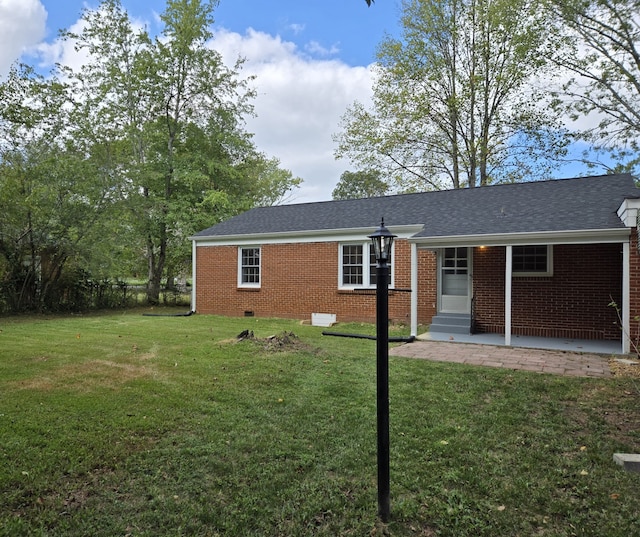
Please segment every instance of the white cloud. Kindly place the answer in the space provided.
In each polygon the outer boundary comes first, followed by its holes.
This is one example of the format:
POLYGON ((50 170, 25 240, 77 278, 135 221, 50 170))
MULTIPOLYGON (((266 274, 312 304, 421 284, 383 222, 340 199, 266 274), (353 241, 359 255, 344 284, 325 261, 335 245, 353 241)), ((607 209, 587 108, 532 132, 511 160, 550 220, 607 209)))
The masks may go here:
MULTIPOLYGON (((83 66, 89 59, 89 55, 86 49, 76 50, 76 41, 71 39, 63 39, 59 37, 49 43, 44 41, 37 46, 37 52, 40 59, 40 67, 47 70, 57 64, 71 68, 75 72, 81 71, 83 66)), ((82 19, 79 19, 68 28, 69 32, 80 35, 87 23, 82 19)), ((135 31, 141 30, 148 25, 148 21, 131 17, 131 24, 135 31)))
MULTIPOLYGON (((302 187, 294 195, 294 202, 305 202, 331 199, 331 193, 342 173, 351 168, 348 162, 335 160, 333 156, 334 146, 332 135, 338 131, 340 119, 350 104, 357 100, 367 102, 371 96, 371 71, 366 67, 352 67, 338 60, 324 60, 324 54, 333 51, 317 50, 312 43, 301 50, 295 44, 280 37, 249 29, 243 35, 223 29, 215 32, 211 45, 221 53, 227 65, 232 66, 239 56, 247 59, 241 73, 257 76, 253 84, 258 94, 254 102, 257 118, 247 118, 247 129, 255 134, 254 140, 259 150, 270 156, 279 158, 282 166, 304 180, 302 187)), ((56 62, 78 70, 86 60, 84 51, 76 52, 72 42, 56 39, 51 42, 42 42, 38 48, 42 68, 49 68, 56 62)), ((30 0, 0 0, 0 14, 7 4, 24 5, 30 0)), ((82 21, 78 21, 69 29, 74 32, 80 32, 82 21)), ((35 44, 43 35, 32 33, 31 44, 35 44)))
POLYGON ((325 57, 333 56, 337 55, 340 51, 339 46, 335 44, 328 48, 324 47, 316 41, 311 41, 305 45, 305 50, 312 55, 316 56, 325 57))
POLYGON ((293 35, 297 35, 301 33, 305 30, 305 25, 303 24, 293 23, 289 25, 289 29, 295 34, 293 35))
POLYGON ((223 30, 216 33, 211 45, 222 54, 227 65, 232 65, 238 56, 246 58, 243 73, 257 76, 254 85, 258 94, 254 103, 257 117, 248 119, 248 129, 255 134, 255 141, 258 148, 268 154, 279 158, 283 167, 291 170, 293 174, 304 179, 303 185, 294 198, 296 203, 331 199, 331 193, 341 174, 350 167, 348 162, 335 162, 333 155, 334 147, 332 135, 338 131, 340 118, 354 100, 367 101, 371 95, 371 70, 365 67, 352 67, 336 60, 315 60, 299 52, 295 44, 267 34, 250 29, 243 35, 223 30))
MULTIPOLYGON (((75 41, 68 39, 66 40, 58 37, 52 43, 43 42, 38 45, 37 49, 40 60, 40 67, 45 68, 50 68, 56 64, 72 68, 73 71, 80 71, 82 67, 88 60, 88 55, 86 50, 75 50, 75 41)), ((85 22, 80 19, 67 29, 74 34, 80 34, 85 26, 85 22)))
POLYGON ((46 28, 47 12, 39 0, 0 0, 0 78, 6 76, 12 64, 26 51, 38 43, 44 37, 46 28))

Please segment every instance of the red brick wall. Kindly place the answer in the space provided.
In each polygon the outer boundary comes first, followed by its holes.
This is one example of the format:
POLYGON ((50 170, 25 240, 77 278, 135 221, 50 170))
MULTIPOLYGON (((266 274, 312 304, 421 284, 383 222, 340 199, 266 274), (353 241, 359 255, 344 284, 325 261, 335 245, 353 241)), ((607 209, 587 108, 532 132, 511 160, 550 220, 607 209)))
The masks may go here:
MULTIPOLYGON (((339 246, 337 242, 317 243, 278 244, 265 244, 261 246, 261 285, 259 289, 239 288, 237 284, 237 246, 209 246, 196 248, 196 307, 198 312, 242 317, 248 310, 256 316, 310 319, 312 313, 336 313, 338 321, 352 321, 375 322, 375 289, 363 291, 338 290, 339 246)), ((406 240, 396 240, 393 260, 394 286, 399 289, 409 289, 411 285, 410 264, 410 246, 406 240)), ((435 312, 435 282, 422 278, 419 288, 419 322, 428 323, 435 312)), ((410 292, 391 292, 389 298, 389 316, 392 321, 409 323, 410 319, 410 292)), ((420 276, 435 270, 435 256, 431 252, 419 251, 420 276)))
POLYGON ((431 324, 432 318, 437 314, 437 281, 436 277, 437 271, 437 257, 434 251, 418 249, 418 262, 419 266, 418 275, 418 321, 422 324, 431 324))
MULTIPOLYGON (((554 245, 553 250, 553 277, 514 277, 512 284, 512 333, 519 335, 532 335, 548 337, 563 337, 591 339, 621 339, 615 309, 609 306, 612 298, 620 304, 622 289, 622 244, 599 244, 595 245, 554 245)), ((474 306, 478 331, 504 333, 504 291, 505 247, 474 249, 474 306)), ((640 292, 636 289, 637 295, 640 300, 640 292)))
MULTIPOLYGON (((237 288, 237 262, 238 248, 234 246, 197 247, 197 292, 196 303, 198 312, 242 317, 248 310, 257 316, 310 319, 312 313, 335 313, 339 321, 375 322, 375 290, 345 291, 338 289, 338 242, 321 243, 262 245, 261 287, 257 289, 237 288)), ((594 245, 554 245, 554 275, 550 277, 513 279, 512 334, 593 339, 620 339, 616 310, 608 305, 612 298, 621 305, 622 256, 620 243, 594 245)), ((504 247, 475 248, 473 279, 476 326, 480 332, 504 333, 504 247)), ((435 252, 418 249, 419 276, 418 291, 418 321, 428 325, 436 312, 437 293, 435 252)), ((640 257, 633 232, 630 251, 631 261, 631 336, 637 335, 640 323, 634 319, 640 315, 640 257)), ((395 244, 394 270, 396 288, 410 289, 410 247, 407 241, 399 240, 395 244)), ((392 321, 409 323, 410 319, 410 293, 391 291, 389 299, 389 316, 392 321)))

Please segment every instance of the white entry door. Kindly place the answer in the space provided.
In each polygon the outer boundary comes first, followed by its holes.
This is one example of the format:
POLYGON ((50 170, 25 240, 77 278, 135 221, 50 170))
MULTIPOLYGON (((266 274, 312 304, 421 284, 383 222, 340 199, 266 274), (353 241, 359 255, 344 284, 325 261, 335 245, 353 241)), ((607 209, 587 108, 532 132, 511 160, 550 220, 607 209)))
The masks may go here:
POLYGON ((439 257, 440 283, 439 288, 440 292, 439 311, 446 313, 470 313, 470 275, 469 271, 470 263, 470 253, 468 248, 464 247, 444 248, 439 257))

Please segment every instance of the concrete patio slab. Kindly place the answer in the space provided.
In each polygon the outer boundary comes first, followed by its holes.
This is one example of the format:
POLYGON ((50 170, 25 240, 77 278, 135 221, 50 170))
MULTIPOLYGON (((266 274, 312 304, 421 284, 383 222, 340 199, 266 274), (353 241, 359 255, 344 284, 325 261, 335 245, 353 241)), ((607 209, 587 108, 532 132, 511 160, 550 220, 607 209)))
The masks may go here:
MULTIPOLYGON (((510 347, 514 349, 534 349, 557 350, 581 353, 610 354, 622 354, 622 342, 605 340, 587 340, 564 338, 553 338, 530 336, 512 335, 510 347)), ((501 334, 486 333, 470 334, 451 334, 443 332, 428 332, 418 335, 417 339, 425 341, 440 341, 456 343, 474 343, 482 345, 488 345, 505 346, 505 337, 501 334)))
POLYGON ((517 348, 494 345, 482 345, 467 343, 416 340, 416 341, 391 348, 389 352, 390 356, 398 356, 435 361, 458 363, 490 367, 497 367, 543 373, 581 377, 612 377, 608 362, 608 356, 600 354, 526 348, 517 348))

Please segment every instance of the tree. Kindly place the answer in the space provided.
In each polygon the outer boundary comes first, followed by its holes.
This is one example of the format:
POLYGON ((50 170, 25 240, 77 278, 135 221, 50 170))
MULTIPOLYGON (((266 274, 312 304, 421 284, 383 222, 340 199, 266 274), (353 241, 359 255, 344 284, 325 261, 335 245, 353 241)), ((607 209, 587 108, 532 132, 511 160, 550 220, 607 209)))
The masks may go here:
POLYGON ((566 141, 560 128, 540 103, 540 97, 533 92, 531 82, 545 67, 542 49, 546 33, 542 13, 535 1, 523 0, 404 0, 402 17, 403 33, 401 40, 386 38, 379 47, 372 110, 357 102, 348 109, 342 120, 342 132, 334 138, 338 144, 336 156, 349 158, 362 167, 384 170, 401 190, 416 190, 467 187, 546 176, 555 159, 563 154, 566 141))
POLYGON ((200 229, 258 204, 277 203, 302 181, 280 167, 280 162, 257 151, 244 127, 243 116, 252 113, 250 79, 239 78, 240 61, 229 69, 209 44, 214 1, 170 0, 162 17, 166 27, 155 40, 144 29, 136 29, 118 0, 104 0, 97 10, 84 9, 79 33, 63 32, 63 37, 73 43, 87 61, 79 68, 61 67, 45 79, 28 67, 14 69, 0 88, 0 302, 13 309, 44 309, 61 290, 59 283, 72 272, 90 277, 126 276, 138 270, 141 257, 147 261, 149 302, 158 302, 161 280, 187 271, 191 260, 189 236, 200 229))
MULTIPOLYGON (((221 56, 208 45, 216 0, 169 0, 161 17, 165 28, 154 40, 143 30, 136 30, 118 0, 105 0, 96 11, 84 10, 82 31, 66 34, 89 58, 81 70, 65 70, 76 95, 76 133, 92 147, 101 147, 105 166, 119 178, 121 198, 129 210, 128 238, 137 245, 141 239, 148 266, 148 300, 153 303, 158 301, 163 275, 170 281, 178 268, 189 261, 188 239, 202 219, 194 213, 196 207, 220 208, 225 217, 236 207, 239 211, 265 199, 266 182, 249 185, 246 171, 261 162, 248 134, 243 129, 243 117, 253 112, 250 101, 254 93, 239 75, 241 61, 231 68, 224 65, 221 56), (204 203, 213 199, 224 203, 204 203)), ((285 173, 277 187, 279 196, 300 182, 285 173)), ((217 216, 209 215, 209 225, 217 216)))
POLYGON ((369 170, 367 171, 361 171, 353 172, 347 171, 343 172, 337 185, 332 193, 332 199, 337 200, 355 199, 382 196, 388 193, 389 185, 381 179, 381 173, 376 170, 369 170))
POLYGON ((13 311, 54 309, 58 307, 56 296, 66 268, 73 259, 77 267, 87 265, 102 233, 96 231, 106 220, 112 205, 114 183, 93 158, 66 136, 66 127, 69 122, 69 87, 54 77, 45 80, 27 66, 12 68, 8 78, 0 87, 0 285, 5 305, 13 311))
POLYGON ((562 37, 561 45, 550 50, 550 57, 555 64, 569 73, 569 79, 557 94, 556 105, 561 112, 568 112, 575 119, 582 117, 590 118, 591 125, 577 132, 577 138, 593 145, 596 151, 611 153, 618 166, 618 171, 636 171, 640 162, 640 51, 640 0, 550 0, 549 6, 558 24, 556 30, 562 37))

